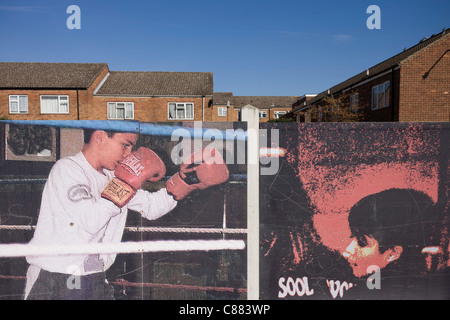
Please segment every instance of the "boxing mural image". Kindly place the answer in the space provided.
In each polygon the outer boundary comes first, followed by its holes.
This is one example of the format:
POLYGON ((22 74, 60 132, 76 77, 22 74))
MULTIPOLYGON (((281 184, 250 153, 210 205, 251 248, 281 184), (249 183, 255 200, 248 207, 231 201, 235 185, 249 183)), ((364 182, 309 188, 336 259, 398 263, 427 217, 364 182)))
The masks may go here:
POLYGON ((262 299, 448 299, 450 295, 449 285, 448 196, 448 150, 449 124, 352 123, 318 124, 266 124, 261 127, 279 129, 280 136, 279 148, 284 150, 278 173, 272 176, 260 176, 260 235, 261 241, 260 264, 260 287, 262 299))
POLYGON ((259 261, 248 261, 248 215, 247 182, 249 131, 245 122, 227 123, 143 123, 132 121, 1 121, 0 188, 3 200, 0 205, 0 299, 51 299, 184 300, 247 299, 247 271, 259 266, 259 298, 263 300, 285 299, 449 299, 448 139, 450 126, 446 123, 259 123, 259 261))
POLYGON ((18 134, 40 131, 55 134, 46 136, 48 148, 55 156, 55 162, 21 159, 13 161, 2 158, 2 184, 4 196, 1 218, 2 259, 1 286, 1 299, 89 300, 130 299, 215 299, 224 298, 241 299, 245 297, 245 241, 246 202, 241 190, 245 189, 245 167, 224 163, 226 148, 203 141, 202 136, 172 139, 171 132, 180 128, 189 133, 193 125, 180 123, 167 125, 146 124, 135 122, 68 122, 37 121, 32 124, 8 122, 2 122, 3 145, 4 155, 11 147, 11 143, 32 145, 36 136, 18 134), (227 207, 227 198, 240 193, 239 202, 227 207), (177 153, 176 164, 171 154, 180 142, 185 147, 177 153), (234 181, 235 175, 244 177, 234 181))

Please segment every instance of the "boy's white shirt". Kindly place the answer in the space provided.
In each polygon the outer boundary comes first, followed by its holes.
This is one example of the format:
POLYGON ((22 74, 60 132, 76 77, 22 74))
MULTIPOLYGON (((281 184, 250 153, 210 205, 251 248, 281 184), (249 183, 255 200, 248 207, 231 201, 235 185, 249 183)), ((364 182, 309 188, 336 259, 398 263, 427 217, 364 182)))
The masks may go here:
MULTIPOLYGON (((81 151, 74 156, 59 160, 53 167, 44 188, 39 216, 36 229, 30 244, 40 245, 106 243, 117 243, 121 241, 126 221, 128 208, 141 213, 146 218, 153 221, 174 209, 177 203, 167 192, 165 188, 153 193, 142 190, 138 190, 136 194, 127 205, 120 209, 109 200, 101 198, 102 191, 114 176, 113 171, 103 170, 104 174, 99 173, 88 162, 81 151)), ((53 272, 68 274, 86 275, 91 273, 105 271, 113 264, 116 254, 102 254, 98 256, 103 263, 102 270, 86 270, 85 265, 88 255, 40 256, 30 256, 26 257, 30 267, 27 273, 27 281, 25 293, 26 298, 41 269, 53 272)))

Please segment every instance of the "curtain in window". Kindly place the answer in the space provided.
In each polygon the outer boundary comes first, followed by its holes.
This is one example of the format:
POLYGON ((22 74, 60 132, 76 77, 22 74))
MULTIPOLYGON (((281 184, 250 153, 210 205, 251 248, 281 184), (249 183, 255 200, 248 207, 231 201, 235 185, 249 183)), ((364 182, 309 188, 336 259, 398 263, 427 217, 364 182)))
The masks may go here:
POLYGON ((176 119, 185 119, 185 112, 184 107, 177 107, 176 112, 176 119))
POLYGON ((27 113, 28 111, 28 97, 26 96, 19 96, 19 108, 18 112, 23 113, 27 113))
POLYGON ((108 103, 107 106, 107 115, 108 119, 115 119, 116 117, 115 103, 108 103))
POLYGON ((376 109, 377 107, 377 87, 373 87, 372 90, 372 109, 376 109))
POLYGON ((107 106, 107 113, 108 119, 134 119, 134 104, 132 103, 108 103, 107 106))
POLYGON ((117 103, 116 106, 116 119, 125 119, 125 104, 123 103, 117 103))
POLYGON ((384 87, 385 93, 385 106, 389 106, 390 104, 390 93, 391 91, 390 86, 390 82, 387 82, 385 85, 385 89, 384 87))
POLYGON ((169 119, 175 119, 176 117, 176 104, 174 103, 169 103, 168 107, 169 109, 169 119))
POLYGON ((384 107, 384 91, 380 90, 379 89, 378 96, 378 103, 377 107, 380 108, 384 107))
POLYGON ((134 112, 133 103, 126 103, 125 108, 125 119, 134 119, 134 112))
POLYGON ((16 96, 10 96, 10 113, 17 113, 19 109, 19 104, 18 97, 16 96))
POLYGON ((186 104, 186 119, 193 119, 193 104, 186 104))
POLYGON ((59 113, 59 107, 58 96, 42 96, 41 99, 41 112, 44 113, 59 113))
POLYGON ((68 97, 66 96, 60 96, 59 99, 59 112, 62 113, 68 113, 69 111, 69 104, 68 97))

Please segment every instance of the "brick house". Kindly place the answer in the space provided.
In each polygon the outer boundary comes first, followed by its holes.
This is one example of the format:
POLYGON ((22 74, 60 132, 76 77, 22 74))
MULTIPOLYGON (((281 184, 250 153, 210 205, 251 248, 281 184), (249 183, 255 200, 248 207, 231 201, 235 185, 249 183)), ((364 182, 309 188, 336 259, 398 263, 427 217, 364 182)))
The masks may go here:
POLYGON ((336 98, 344 96, 348 105, 354 110, 361 110, 364 117, 363 121, 392 121, 397 122, 422 121, 445 122, 449 121, 450 95, 450 29, 444 30, 440 33, 423 39, 417 44, 390 58, 315 96, 315 97, 293 107, 292 113, 298 122, 311 122, 311 110, 320 110, 320 106, 324 103, 324 99, 332 96, 336 98), (312 107, 319 106, 317 109, 312 107))
POLYGON ((203 121, 208 117, 213 96, 213 73, 191 72, 110 72, 105 82, 94 95, 93 100, 94 104, 97 108, 97 113, 91 113, 91 117, 103 117, 107 113, 109 119, 132 119, 144 121, 184 121, 188 120, 203 121))
POLYGON ((91 108, 91 102, 94 91, 109 72, 107 65, 103 63, 82 64, 72 63, 68 64, 52 63, 11 63, 1 62, 0 67, 0 117, 15 120, 69 120, 86 119, 91 108))
POLYGON ((110 71, 107 64, 82 63, 0 63, 0 117, 15 120, 103 120, 112 119, 150 121, 203 121, 210 117, 213 94, 213 73, 189 72, 130 72, 110 71))
POLYGON ((243 107, 250 105, 259 109, 259 114, 260 122, 265 122, 278 119, 285 115, 292 110, 292 105, 295 100, 299 98, 295 96, 235 96, 230 92, 219 92, 214 94, 212 113, 212 121, 240 121, 240 112, 243 107))

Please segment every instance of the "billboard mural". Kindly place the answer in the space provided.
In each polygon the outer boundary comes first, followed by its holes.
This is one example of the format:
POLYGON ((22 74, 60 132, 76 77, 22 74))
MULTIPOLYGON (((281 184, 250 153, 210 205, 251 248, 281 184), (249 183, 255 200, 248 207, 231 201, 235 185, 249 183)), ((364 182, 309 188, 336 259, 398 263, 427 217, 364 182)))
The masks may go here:
POLYGON ((268 132, 278 129, 279 171, 273 175, 260 176, 260 295, 262 299, 445 299, 450 297, 449 282, 449 250, 448 177, 448 146, 450 130, 449 123, 338 123, 304 124, 268 123, 260 126, 268 132))
MULTIPOLYGON (((144 123, 132 121, 1 121, 0 204, 0 300, 49 298, 75 299, 74 290, 88 283, 94 298, 124 300, 214 300, 247 299, 247 250, 247 123, 144 123), (58 296, 48 295, 50 283, 62 284, 65 290, 58 296), (81 253, 74 254, 73 244, 94 246, 81 253), (90 153, 89 143, 96 138, 101 152, 90 153), (115 146, 127 151, 116 159, 115 146), (101 274, 100 278, 88 277, 93 274, 101 274), (111 143, 101 147, 100 141, 111 143)), ((260 127, 259 280, 260 298, 265 300, 330 299, 450 299, 449 282, 448 146, 450 127, 448 123, 328 123, 315 124, 261 123, 260 127)))
POLYGON ((144 123, 132 121, 1 121, 0 204, 0 299, 45 299, 186 300, 245 299, 247 294, 246 281, 246 167, 239 159, 240 146, 245 145, 246 123, 144 123))

